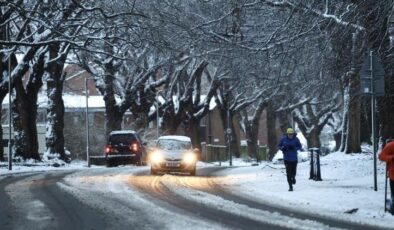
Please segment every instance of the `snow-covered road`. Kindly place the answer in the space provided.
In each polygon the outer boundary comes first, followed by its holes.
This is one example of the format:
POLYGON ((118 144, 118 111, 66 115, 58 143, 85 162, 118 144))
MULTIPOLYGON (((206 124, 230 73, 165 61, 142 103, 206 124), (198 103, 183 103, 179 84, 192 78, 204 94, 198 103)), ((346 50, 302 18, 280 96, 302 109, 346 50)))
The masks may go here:
POLYGON ((245 197, 233 192, 218 185, 219 181, 226 180, 220 174, 224 167, 200 167, 196 177, 175 175, 150 176, 148 167, 125 166, 113 168, 96 168, 11 175, 0 179, 0 201, 2 206, 0 210, 0 229, 140 229, 289 229, 333 229, 337 228, 354 229, 375 229, 377 228, 320 216, 316 214, 304 212, 297 212, 293 210, 265 204, 250 197, 245 197))

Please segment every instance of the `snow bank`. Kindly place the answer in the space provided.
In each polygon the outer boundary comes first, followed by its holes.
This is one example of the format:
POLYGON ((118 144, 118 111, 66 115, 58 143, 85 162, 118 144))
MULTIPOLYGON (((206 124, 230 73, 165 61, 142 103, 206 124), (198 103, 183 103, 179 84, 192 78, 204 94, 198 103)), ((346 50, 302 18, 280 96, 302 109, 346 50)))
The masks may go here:
POLYGON ((394 216, 384 212, 384 188, 385 166, 382 162, 378 162, 378 191, 374 191, 373 184, 373 155, 368 153, 354 154, 347 154, 336 152, 321 158, 321 173, 323 181, 317 181, 309 180, 309 175, 310 169, 309 162, 298 163, 297 181, 294 192, 288 192, 288 185, 286 179, 284 165, 268 163, 255 167, 244 167, 228 169, 221 172, 215 182, 227 188, 235 190, 240 194, 247 197, 280 206, 292 208, 334 217, 364 223, 376 224, 387 227, 393 227, 394 216), (345 214, 345 212, 354 209, 358 210, 352 214, 345 214))

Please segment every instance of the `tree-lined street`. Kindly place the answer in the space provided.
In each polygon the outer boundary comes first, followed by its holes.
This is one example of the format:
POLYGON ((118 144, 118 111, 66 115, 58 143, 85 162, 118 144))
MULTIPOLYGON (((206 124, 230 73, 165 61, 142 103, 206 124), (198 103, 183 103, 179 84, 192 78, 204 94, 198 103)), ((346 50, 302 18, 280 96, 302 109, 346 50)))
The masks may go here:
POLYGON ((394 58, 394 0, 331 1, 327 0, 111 0, 0 0, 0 116, 0 229, 286 229, 369 229, 392 228, 393 195, 387 192, 394 184, 394 151, 387 148, 379 155, 390 140, 394 140, 394 58), (156 173, 182 171, 188 171, 191 176, 156 173), (312 175, 317 167, 319 172, 318 181, 312 175))

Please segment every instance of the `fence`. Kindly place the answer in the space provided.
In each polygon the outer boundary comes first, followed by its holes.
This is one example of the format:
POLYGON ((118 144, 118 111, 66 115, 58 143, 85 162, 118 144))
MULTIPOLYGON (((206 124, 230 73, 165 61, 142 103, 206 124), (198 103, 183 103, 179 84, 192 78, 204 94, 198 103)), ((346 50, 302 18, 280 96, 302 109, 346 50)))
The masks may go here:
POLYGON ((225 161, 229 159, 226 146, 222 145, 207 145, 203 144, 202 147, 203 148, 202 155, 202 160, 206 161, 207 162, 221 161, 225 161))
MULTIPOLYGON (((39 148, 38 151, 40 154, 41 156, 44 152, 46 147, 45 137, 46 131, 46 125, 44 124, 37 124, 37 132, 38 144, 39 148)), ((9 126, 7 125, 2 125, 3 133, 2 139, 3 143, 4 153, 4 157, 8 158, 8 148, 9 130, 9 126)), ((11 135, 13 139, 14 137, 13 127, 11 130, 11 135)))
MULTIPOLYGON (((229 158, 227 148, 225 145, 211 145, 209 144, 207 145, 203 143, 202 146, 202 160, 208 162, 223 161, 227 161, 229 158)), ((268 156, 268 150, 266 146, 259 146, 258 151, 258 156, 260 160, 267 160, 268 156)), ((241 156, 248 156, 247 146, 240 146, 241 156)))
MULTIPOLYGON (((263 161, 268 161, 268 150, 267 146, 258 146, 258 149, 257 156, 253 156, 256 157, 257 157, 258 160, 263 161)), ((249 155, 248 151, 248 147, 246 146, 240 146, 241 156, 248 157, 249 155)))

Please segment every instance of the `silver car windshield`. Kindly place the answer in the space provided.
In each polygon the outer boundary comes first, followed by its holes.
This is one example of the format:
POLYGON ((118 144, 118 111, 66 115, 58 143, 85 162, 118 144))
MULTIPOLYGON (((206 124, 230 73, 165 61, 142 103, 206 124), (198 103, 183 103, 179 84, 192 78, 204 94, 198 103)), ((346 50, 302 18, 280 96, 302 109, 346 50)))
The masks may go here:
POLYGON ((161 149, 168 150, 179 150, 190 149, 191 147, 191 143, 189 142, 178 140, 166 139, 162 139, 157 142, 157 147, 161 149))

